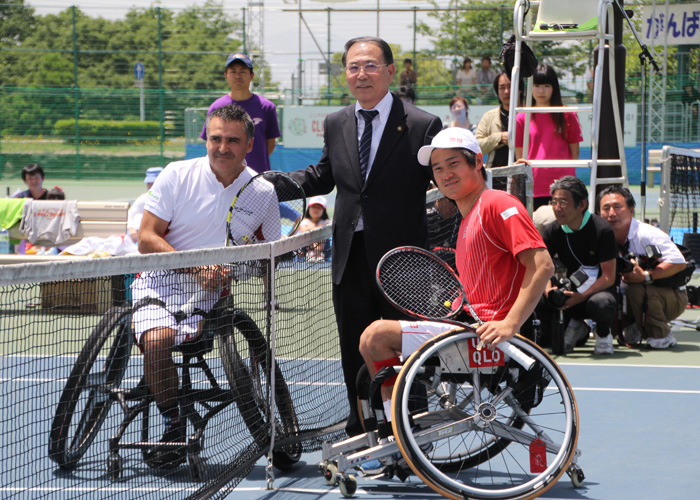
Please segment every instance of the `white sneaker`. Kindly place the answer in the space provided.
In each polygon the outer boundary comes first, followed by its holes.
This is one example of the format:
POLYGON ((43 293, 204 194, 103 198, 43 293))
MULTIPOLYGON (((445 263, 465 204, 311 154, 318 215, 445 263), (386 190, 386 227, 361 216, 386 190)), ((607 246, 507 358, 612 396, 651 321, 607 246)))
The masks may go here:
POLYGON ((590 330, 587 323, 571 318, 564 332, 564 352, 569 353, 573 352, 574 348, 578 342, 587 338, 590 330))
POLYGON ((677 341, 674 336, 673 333, 669 333, 669 335, 665 337, 660 339, 652 338, 647 338, 647 347, 654 349, 665 349, 673 347, 677 345, 677 341))
POLYGON ((623 336, 625 343, 632 346, 636 345, 640 343, 642 339, 642 335, 636 323, 633 323, 626 326, 623 331, 623 336))
POLYGON ((614 350, 612 337, 611 333, 604 337, 601 337, 595 334, 595 338, 596 342, 594 350, 594 354, 601 355, 610 355, 614 353, 614 350))

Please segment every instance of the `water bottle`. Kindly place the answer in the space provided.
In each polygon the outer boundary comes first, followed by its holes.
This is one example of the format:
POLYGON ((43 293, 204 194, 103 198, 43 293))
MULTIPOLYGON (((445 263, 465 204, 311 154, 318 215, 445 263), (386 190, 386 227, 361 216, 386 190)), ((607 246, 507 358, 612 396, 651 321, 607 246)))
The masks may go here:
POLYGON ((4 226, 0 228, 0 254, 10 254, 10 237, 9 232, 4 226))

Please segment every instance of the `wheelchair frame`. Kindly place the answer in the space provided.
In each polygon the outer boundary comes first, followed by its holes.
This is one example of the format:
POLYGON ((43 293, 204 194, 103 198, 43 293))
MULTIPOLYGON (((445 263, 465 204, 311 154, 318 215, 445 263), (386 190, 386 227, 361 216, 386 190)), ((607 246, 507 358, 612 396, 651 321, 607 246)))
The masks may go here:
MULTIPOLYGON (((142 377, 137 386, 131 389, 120 388, 135 340, 132 324, 132 313, 150 299, 143 300, 134 306, 119 306, 108 311, 94 328, 83 347, 69 376, 56 410, 49 437, 49 457, 65 470, 73 470, 94 441, 114 402, 118 403, 125 416, 117 431, 109 440, 108 473, 113 480, 119 480, 123 471, 123 461, 118 451, 124 449, 140 449, 144 458, 155 446, 185 449, 191 478, 200 481, 206 479, 206 465, 201 455, 204 445, 204 431, 209 421, 232 403, 236 403, 243 420, 256 442, 264 446, 270 444, 271 418, 266 391, 262 381, 270 377, 270 347, 255 323, 244 311, 235 308, 231 296, 220 299, 207 315, 201 335, 174 348, 182 354, 182 361, 175 363, 182 373, 179 394, 181 417, 192 424, 193 430, 186 442, 164 443, 149 441, 150 407, 154 400, 142 377), (206 362, 205 355, 213 350, 214 337, 218 340, 223 366, 229 385, 229 390, 220 386, 206 362), (123 443, 122 439, 128 428, 141 414, 141 442, 123 443), (206 389, 193 389, 191 369, 201 369, 209 385, 206 389), (241 340, 245 340, 249 359, 245 362, 239 353, 241 340), (195 402, 206 408, 203 414, 197 411, 195 402), (77 423, 72 422, 75 414, 80 414, 77 423)), ((285 437, 298 434, 299 428, 290 393, 279 366, 275 366, 275 430, 285 437)), ((273 451, 273 464, 280 469, 288 469, 301 458, 301 444, 291 444, 273 451)))
POLYGON ((451 499, 531 499, 545 492, 566 472, 575 487, 580 487, 585 477, 577 462, 580 452, 576 447, 578 436, 578 411, 572 389, 556 363, 537 344, 516 335, 509 343, 534 362, 527 367, 523 357, 510 357, 500 350, 477 350, 477 337, 473 328, 464 325, 437 336, 425 343, 400 366, 379 371, 371 385, 379 388, 383 379, 398 373, 391 401, 391 429, 383 422, 382 401, 378 390, 372 394, 365 388, 358 387, 367 433, 334 444, 324 443, 319 466, 328 486, 338 485, 343 496, 352 496, 357 488, 357 480, 349 471, 370 460, 383 459, 387 467, 377 477, 405 479, 411 471, 438 493, 451 499))

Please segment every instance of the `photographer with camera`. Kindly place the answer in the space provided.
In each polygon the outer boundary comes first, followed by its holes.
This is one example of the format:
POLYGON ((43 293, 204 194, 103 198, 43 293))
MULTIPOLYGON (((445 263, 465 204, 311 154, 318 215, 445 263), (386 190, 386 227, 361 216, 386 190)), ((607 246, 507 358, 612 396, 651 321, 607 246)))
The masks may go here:
MULTIPOLYGON (((598 196, 598 207, 601 215, 613 228, 617 244, 623 257, 619 261, 618 272, 621 276, 621 291, 626 298, 628 316, 637 326, 629 325, 625 329, 625 340, 630 346, 638 343, 645 337, 649 348, 664 349, 675 346, 677 342, 671 331, 669 323, 683 312, 688 302, 688 297, 685 285, 690 276, 686 274, 687 263, 681 252, 668 235, 659 229, 634 218, 635 200, 629 189, 613 185, 604 189, 598 196)), ((688 271, 692 273, 693 265, 688 271)))
POLYGON ((551 184, 552 206, 556 220, 543 228, 543 239, 553 259, 558 259, 565 269, 566 279, 553 280, 548 283, 545 292, 546 300, 542 301, 537 310, 544 336, 554 340, 552 333, 562 312, 564 324, 568 325, 564 333, 564 352, 571 352, 575 345, 586 341, 589 331, 584 319, 590 319, 596 323, 596 337, 595 354, 613 354, 611 327, 615 318, 617 303, 614 287, 615 281, 615 260, 617 253, 614 231, 606 221, 588 210, 588 192, 583 182, 574 176, 565 176, 551 184))

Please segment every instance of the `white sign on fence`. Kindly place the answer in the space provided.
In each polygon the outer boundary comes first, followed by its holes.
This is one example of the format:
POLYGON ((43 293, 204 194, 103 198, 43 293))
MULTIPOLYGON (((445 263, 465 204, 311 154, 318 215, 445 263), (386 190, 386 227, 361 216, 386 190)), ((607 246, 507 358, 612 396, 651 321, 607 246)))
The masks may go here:
POLYGON ((643 10, 642 28, 640 36, 645 43, 651 43, 675 45, 700 44, 700 2, 691 4, 677 4, 666 6, 657 5, 654 10, 651 5, 646 5, 643 10))
MULTIPOLYGON (((283 115, 284 119, 284 146, 290 148, 323 148, 323 132, 324 120, 327 114, 342 109, 340 106, 285 106, 283 115)), ((637 108, 636 104, 625 105, 624 125, 625 129, 624 140, 625 146, 632 147, 636 144, 637 108)), ((580 113, 579 120, 581 125, 583 138, 581 146, 586 147, 590 146, 591 118, 591 113, 580 113)), ((476 125, 484 113, 495 106, 491 105, 474 105, 469 107, 469 120, 476 125)), ((429 105, 420 108, 441 118, 446 124, 450 118, 448 105, 437 106, 429 105)))

